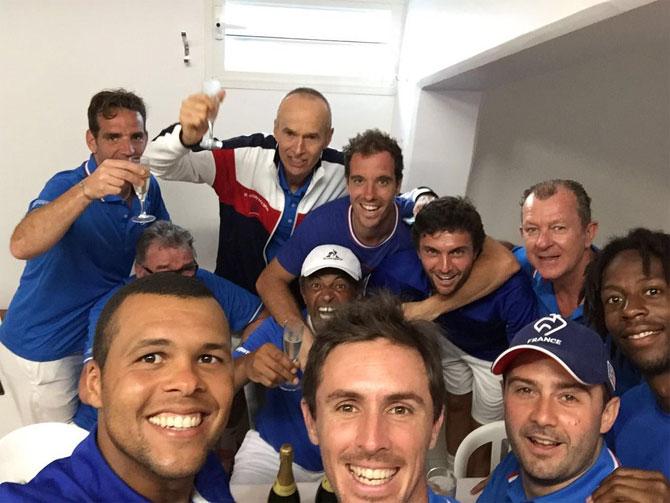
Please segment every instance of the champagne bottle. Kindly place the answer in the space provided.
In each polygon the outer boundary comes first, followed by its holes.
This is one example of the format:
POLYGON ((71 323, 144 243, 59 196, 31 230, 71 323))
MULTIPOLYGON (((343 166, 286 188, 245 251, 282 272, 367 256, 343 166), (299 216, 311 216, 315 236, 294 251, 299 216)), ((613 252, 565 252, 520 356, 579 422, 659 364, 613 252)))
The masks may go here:
POLYGON ((318 489, 316 495, 315 499, 315 503, 337 503, 338 500, 332 487, 328 479, 324 476, 318 489))
POLYGON ((300 503, 300 498, 299 494, 292 470, 293 454, 293 449, 291 444, 286 443, 281 446, 280 451, 280 465, 276 479, 272 487, 268 497, 268 503, 300 503))

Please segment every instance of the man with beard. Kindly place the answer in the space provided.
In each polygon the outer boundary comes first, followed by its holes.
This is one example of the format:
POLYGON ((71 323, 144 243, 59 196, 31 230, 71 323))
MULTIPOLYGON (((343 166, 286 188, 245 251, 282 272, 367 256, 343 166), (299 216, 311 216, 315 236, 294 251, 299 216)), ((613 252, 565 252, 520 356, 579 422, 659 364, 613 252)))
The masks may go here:
POLYGON ((629 232, 627 236, 612 240, 603 250, 590 269, 586 286, 586 313, 602 335, 609 333, 617 345, 644 376, 644 381, 623 395, 619 417, 608 437, 608 441, 625 468, 619 470, 606 480, 594 495, 595 501, 608 501, 617 497, 625 497, 627 501, 669 501, 670 495, 670 378, 670 234, 639 228, 629 232))
POLYGON ((619 398, 614 396, 614 371, 607 357, 606 348, 598 334, 575 322, 554 314, 538 320, 523 328, 514 338, 510 347, 497 358, 492 367, 493 374, 503 374, 503 390, 505 425, 512 452, 506 456, 493 473, 478 502, 508 502, 537 501, 548 502, 584 501, 598 486, 601 481, 620 465, 605 445, 602 437, 613 425, 619 409, 619 398))
POLYGON ((87 367, 85 383, 91 403, 99 410, 99 420, 96 428, 76 447, 71 456, 53 461, 26 484, 7 483, 0 485, 0 501, 35 501, 170 502, 211 501, 231 502, 227 476, 215 455, 210 451, 225 427, 233 394, 233 371, 228 324, 222 309, 205 285, 195 279, 167 273, 157 273, 137 280, 119 290, 106 305, 100 317, 93 350, 93 363, 87 367))
MULTIPOLYGON (((309 440, 300 408, 301 391, 281 384, 289 381, 295 386, 299 381, 297 365, 283 352, 283 327, 273 318, 269 318, 262 323, 235 352, 235 383, 236 389, 250 381, 266 386, 264 403, 255 417, 255 429, 248 432, 236 456, 232 479, 233 484, 266 483, 271 484, 275 478, 279 467, 279 450, 282 444, 290 442, 294 449, 293 473, 298 482, 317 481, 323 476, 323 467, 319 450, 309 440)), ((325 321, 331 317, 341 305, 358 297, 360 292, 361 266, 355 255, 348 248, 329 244, 316 247, 307 256, 303 263, 299 281, 301 294, 306 306, 305 316, 307 325, 313 333, 318 334, 325 321)), ((292 329, 303 329, 301 324, 292 329)))

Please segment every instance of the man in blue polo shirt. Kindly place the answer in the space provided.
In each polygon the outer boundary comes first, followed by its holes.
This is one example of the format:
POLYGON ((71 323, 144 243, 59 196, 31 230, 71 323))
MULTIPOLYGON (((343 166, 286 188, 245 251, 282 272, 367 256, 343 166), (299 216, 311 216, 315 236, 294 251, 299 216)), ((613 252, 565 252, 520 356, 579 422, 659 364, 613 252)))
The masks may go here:
POLYGON ((524 270, 532 279, 533 288, 538 298, 540 315, 559 313, 583 324, 582 292, 586 268, 597 252, 592 246, 599 224, 591 219, 591 199, 581 184, 573 180, 556 179, 537 183, 525 191, 522 198, 521 225, 520 230, 525 246, 515 248, 514 253, 524 270))
MULTIPOLYGON (((232 332, 240 333, 248 327, 251 331, 265 314, 259 298, 249 292, 225 279, 198 267, 192 236, 190 232, 168 221, 158 221, 147 227, 136 244, 135 275, 125 280, 96 303, 89 313, 88 336, 84 353, 84 366, 93 359, 93 345, 96 328, 100 314, 108 301, 121 287, 137 279, 159 272, 172 272, 197 279, 207 286, 221 306, 232 332)), ((73 421, 79 426, 88 430, 92 429, 97 418, 95 409, 85 403, 80 403, 73 421)), ((86 373, 86 367, 82 372, 83 377, 86 373)))
POLYGON ((580 324, 555 313, 525 326, 514 338, 510 347, 497 358, 492 367, 492 372, 503 377, 505 425, 512 452, 508 454, 496 468, 478 501, 482 503, 519 502, 556 503, 585 501, 605 478, 619 466, 617 459, 605 445, 603 437, 613 425, 619 409, 619 398, 614 396, 614 371, 607 357, 607 350, 598 334, 580 324))
MULTIPOLYGON (((441 315, 434 320, 442 327, 444 336, 441 340, 443 370, 447 392, 446 414, 447 467, 453 467, 453 458, 459 445, 468 433, 479 426, 502 419, 502 396, 499 378, 490 372, 491 363, 508 345, 515 333, 536 318, 536 300, 527 277, 520 270, 493 292, 464 306, 441 315)), ((437 293, 447 298, 457 293, 469 278, 472 270, 479 259, 485 236, 480 214, 468 200, 460 197, 444 197, 428 203, 418 214, 412 229, 413 240, 424 270, 433 287, 424 294, 437 293)), ((488 453, 482 450, 476 454, 471 474, 478 476, 488 475, 488 453)))
POLYGON ((211 450, 226 423, 233 394, 233 372, 229 332, 225 316, 219 304, 202 282, 174 274, 155 274, 130 283, 117 292, 102 311, 94 345, 94 363, 87 370, 85 385, 93 403, 99 410, 100 419, 95 430, 75 448, 71 456, 53 461, 26 484, 6 483, 0 485, 0 501, 96 501, 103 502, 198 501, 232 502, 227 476, 211 450))
MULTIPOLYGON (((0 329, 0 378, 15 402, 23 424, 47 421, 66 421, 72 418, 77 404, 77 386, 88 323, 88 312, 98 299, 128 276, 133 262, 135 244, 144 226, 131 220, 141 212, 139 203, 132 186, 143 184, 149 174, 147 168, 136 164, 146 145, 146 113, 142 98, 121 89, 96 93, 89 104, 86 140, 92 156, 79 167, 56 174, 30 204, 28 213, 15 229, 10 244, 12 255, 27 262, 19 286, 0 329)), ((169 219, 157 182, 152 177, 145 202, 147 212, 161 219, 169 219)))
POLYGON ((594 501, 608 501, 617 497, 633 501, 670 501, 670 360, 670 234, 639 228, 631 230, 626 236, 613 239, 603 249, 590 268, 586 283, 586 315, 602 335, 610 333, 616 344, 644 376, 644 381, 621 396, 621 410, 614 426, 606 438, 624 467, 605 480, 594 496, 594 501))
MULTIPOLYGON (((301 390, 291 388, 283 389, 281 384, 288 381, 298 384, 297 368, 283 351, 283 327, 273 318, 269 318, 262 323, 234 353, 235 363, 235 383, 236 389, 250 381, 266 386, 264 402, 255 418, 255 429, 248 432, 236 456, 232 479, 232 483, 272 483, 279 467, 279 448, 288 441, 294 448, 294 476, 298 482, 317 481, 323 476, 323 467, 319 450, 309 440, 300 408, 301 390)), ((336 245, 320 245, 310 252, 303 263, 299 282, 302 296, 306 306, 306 324, 316 333, 341 305, 357 298, 360 292, 361 269, 359 261, 349 249, 336 245)))

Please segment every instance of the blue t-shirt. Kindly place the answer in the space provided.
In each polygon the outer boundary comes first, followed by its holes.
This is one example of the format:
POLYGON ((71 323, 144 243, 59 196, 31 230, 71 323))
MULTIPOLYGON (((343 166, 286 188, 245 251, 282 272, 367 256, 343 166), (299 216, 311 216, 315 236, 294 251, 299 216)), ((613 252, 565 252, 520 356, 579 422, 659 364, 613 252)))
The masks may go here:
POLYGON ((579 477, 564 488, 544 496, 532 499, 528 499, 523 488, 519 463, 514 453, 510 452, 495 469, 490 479, 479 498, 477 503, 551 503, 584 502, 597 488, 603 479, 620 466, 614 454, 604 445, 592 466, 579 477))
POLYGON ((661 409, 652 391, 647 382, 643 383, 631 389, 622 396, 620 409, 615 423, 607 436, 608 444, 620 459, 622 466, 647 470, 654 470, 662 472, 666 478, 670 479, 670 415, 661 409))
MULTIPOLYGON (((306 469, 312 471, 323 471, 323 467, 319 448, 309 440, 300 405, 302 397, 302 390, 290 391, 283 390, 279 387, 265 389, 264 401, 255 418, 256 429, 263 440, 269 444, 278 452, 282 444, 289 442, 294 447, 294 462, 306 469)), ((283 329, 272 317, 264 320, 242 345, 234 351, 232 358, 236 359, 256 350, 268 342, 283 350, 283 329)))
POLYGON ((355 238, 351 224, 350 201, 347 196, 323 205, 309 213, 291 238, 279 252, 276 257, 281 265, 294 276, 299 276, 305 257, 317 246, 325 244, 336 244, 349 248, 359 259, 364 277, 368 276, 367 288, 386 288, 397 294, 401 294, 408 299, 418 299, 424 297, 429 285, 413 245, 409 227, 399 219, 397 210, 395 228, 387 239, 375 246, 366 246, 355 238))
MULTIPOLYGON (((16 355, 32 361, 51 361, 82 352, 86 338, 89 310, 103 295, 129 275, 134 258, 136 242, 146 226, 131 221, 132 217, 139 214, 139 200, 133 196, 130 206, 118 196, 107 196, 102 199, 91 202, 58 242, 49 250, 27 262, 17 290, 10 304, 4 321, 0 327, 0 341, 16 355)), ((81 181, 96 169, 95 157, 91 156, 89 160, 74 170, 60 172, 50 179, 37 198, 30 203, 29 212, 53 201, 81 181)), ((158 184, 152 176, 146 200, 146 211, 160 219, 169 220, 169 215, 164 205, 158 184)))
MULTIPOLYGON (((26 484, 8 483, 0 484, 0 502, 11 502, 45 501, 53 502, 75 501, 118 502, 145 502, 149 501, 135 491, 116 475, 102 455, 96 443, 96 429, 76 447, 71 456, 54 461, 41 470, 35 477, 26 484)), ((202 497, 211 502, 233 502, 229 487, 229 480, 220 463, 213 453, 209 453, 205 463, 195 477, 195 488, 202 497)))
MULTIPOLYGON (((223 278, 203 269, 198 269, 195 277, 207 286, 221 306, 226 316, 232 332, 239 332, 257 317, 262 307, 260 299, 246 290, 223 278)), ((84 353, 84 363, 92 358, 93 345, 98 318, 108 301, 120 288, 134 280, 135 275, 126 279, 110 291, 95 304, 90 310, 88 332, 84 353)), ((97 412, 95 408, 87 404, 80 402, 73 419, 74 423, 84 429, 91 430, 97 420, 97 412)))
POLYGON ((525 273, 518 271, 494 292, 463 307, 442 315, 435 320, 444 330, 446 337, 458 347, 470 355, 486 361, 492 361, 509 346, 509 342, 519 330, 537 318, 536 300, 525 273))

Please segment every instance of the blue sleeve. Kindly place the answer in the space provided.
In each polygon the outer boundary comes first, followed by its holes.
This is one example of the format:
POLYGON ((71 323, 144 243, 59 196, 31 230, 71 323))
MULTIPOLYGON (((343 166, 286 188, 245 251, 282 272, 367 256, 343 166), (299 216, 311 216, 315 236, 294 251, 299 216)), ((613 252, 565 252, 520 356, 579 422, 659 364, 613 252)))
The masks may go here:
POLYGON ((506 321, 506 333, 509 343, 516 333, 531 322, 538 318, 537 299, 533 291, 528 277, 521 270, 512 276, 508 281, 506 291, 502 298, 500 318, 506 321))
POLYGON ((100 315, 105 306, 114 293, 124 285, 122 284, 112 289, 95 303, 89 312, 88 323, 88 329, 83 358, 84 363, 93 357, 92 351, 97 323, 100 315))
POLYGON ((154 176, 152 174, 150 184, 150 188, 154 193, 152 200, 152 204, 148 212, 153 215, 159 220, 170 220, 170 216, 165 206, 162 196, 159 184, 154 176))
POLYGON ((30 202, 28 210, 29 211, 49 203, 56 199, 77 183, 76 176, 71 171, 58 173, 49 180, 39 194, 37 198, 30 202))
POLYGON ((228 320, 232 332, 240 332, 251 322, 255 319, 261 309, 261 302, 259 298, 241 287, 227 280, 208 271, 200 269, 197 273, 197 277, 210 289, 221 306, 228 320))
POLYGON ((274 343, 278 348, 283 349, 283 328, 277 323, 273 317, 270 317, 265 319, 247 339, 244 343, 237 348, 233 353, 233 360, 257 350, 266 343, 274 343))

